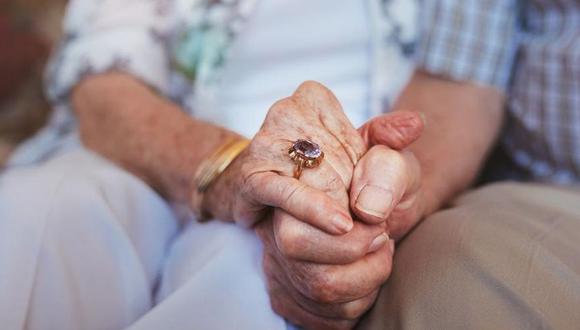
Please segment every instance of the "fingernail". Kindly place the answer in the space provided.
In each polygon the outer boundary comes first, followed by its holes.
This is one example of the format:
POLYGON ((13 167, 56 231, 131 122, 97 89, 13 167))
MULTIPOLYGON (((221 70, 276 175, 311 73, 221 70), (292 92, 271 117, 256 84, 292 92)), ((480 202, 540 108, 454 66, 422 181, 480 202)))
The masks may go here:
POLYGON ((391 207, 393 201, 393 197, 390 191, 377 186, 368 184, 363 188, 358 197, 356 202, 355 207, 361 211, 370 215, 381 218, 386 218, 389 211, 391 207))
POLYGON ((392 255, 393 253, 394 255, 395 247, 395 241, 393 240, 389 240, 389 247, 392 255))
POLYGON ((388 242, 389 238, 387 234, 385 233, 383 233, 375 238, 369 247, 369 252, 374 252, 380 249, 381 248, 388 242))
POLYGON ((332 223, 338 232, 338 234, 343 234, 348 232, 352 229, 354 224, 353 223, 350 219, 348 219, 341 215, 337 216, 335 216, 332 221, 332 223))

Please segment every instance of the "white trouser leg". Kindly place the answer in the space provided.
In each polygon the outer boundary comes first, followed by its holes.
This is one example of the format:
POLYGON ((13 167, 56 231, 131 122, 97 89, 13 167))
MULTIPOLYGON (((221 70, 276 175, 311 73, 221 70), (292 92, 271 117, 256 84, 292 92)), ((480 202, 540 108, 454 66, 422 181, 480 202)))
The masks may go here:
POLYGON ((170 330, 193 329, 281 330, 287 328, 285 321, 271 309, 262 271, 262 248, 261 243, 253 231, 216 220, 205 224, 195 223, 189 224, 173 246, 166 265, 158 298, 159 305, 132 326, 130 330, 148 330, 161 329, 170 330))
POLYGON ((120 329, 130 324, 149 310, 153 304, 153 293, 167 250, 178 229, 177 221, 169 206, 140 180, 87 151, 77 150, 58 157, 40 166, 9 170, 0 176, 0 327, 7 330, 18 329, 51 329, 60 330, 75 329, 120 329))

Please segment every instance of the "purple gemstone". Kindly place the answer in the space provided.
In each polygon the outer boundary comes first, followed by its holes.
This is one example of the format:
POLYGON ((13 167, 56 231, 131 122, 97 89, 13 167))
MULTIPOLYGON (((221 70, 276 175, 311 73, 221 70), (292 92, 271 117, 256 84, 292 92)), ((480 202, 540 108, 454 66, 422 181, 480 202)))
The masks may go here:
POLYGON ((315 143, 307 140, 298 139, 294 144, 294 149, 297 153, 306 157, 310 159, 316 159, 321 156, 322 151, 321 150, 318 144, 315 143))

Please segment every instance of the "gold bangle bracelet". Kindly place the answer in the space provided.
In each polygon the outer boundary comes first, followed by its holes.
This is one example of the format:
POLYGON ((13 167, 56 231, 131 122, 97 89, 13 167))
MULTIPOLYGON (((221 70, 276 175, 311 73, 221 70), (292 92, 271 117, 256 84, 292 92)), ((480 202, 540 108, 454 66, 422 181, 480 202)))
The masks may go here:
POLYGON ((210 213, 203 209, 203 204, 204 194, 208 189, 212 183, 216 180, 250 143, 250 141, 246 139, 234 139, 236 140, 229 141, 220 146, 217 151, 201 163, 193 178, 194 187, 192 197, 192 205, 194 213, 195 213, 200 221, 201 221, 213 218, 210 213))

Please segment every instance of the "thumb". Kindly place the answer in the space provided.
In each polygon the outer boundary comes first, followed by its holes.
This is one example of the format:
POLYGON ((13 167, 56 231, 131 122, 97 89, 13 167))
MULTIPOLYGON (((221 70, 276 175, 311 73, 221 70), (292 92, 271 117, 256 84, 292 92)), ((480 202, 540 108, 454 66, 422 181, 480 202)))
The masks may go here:
POLYGON ((411 111, 397 111, 380 115, 370 120, 358 129, 363 139, 369 148, 375 145, 383 145, 392 149, 401 150, 407 147, 419 138, 422 133, 426 123, 423 113, 411 111))

